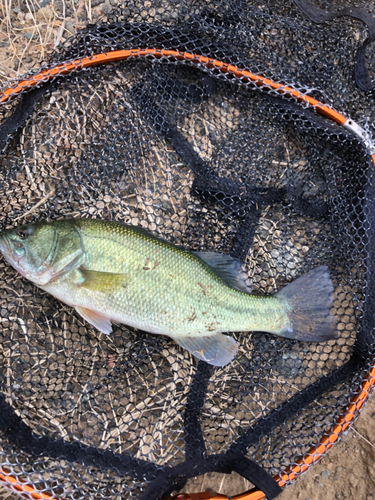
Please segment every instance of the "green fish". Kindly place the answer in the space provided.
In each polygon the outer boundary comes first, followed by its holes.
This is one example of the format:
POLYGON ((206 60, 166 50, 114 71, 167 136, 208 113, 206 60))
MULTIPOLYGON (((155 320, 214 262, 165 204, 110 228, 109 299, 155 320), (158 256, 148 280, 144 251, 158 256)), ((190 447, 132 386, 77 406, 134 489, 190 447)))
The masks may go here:
POLYGON ((225 366, 235 357, 238 347, 237 342, 222 332, 262 331, 297 340, 318 342, 336 338, 335 320, 330 311, 333 299, 334 291, 327 267, 321 266, 302 276, 271 297, 253 296, 239 276, 240 264, 230 256, 215 253, 189 252, 149 233, 143 229, 109 221, 82 219, 67 219, 26 225, 0 233, 0 250, 6 260, 20 273, 39 287, 73 308, 89 323, 105 334, 111 334, 113 320, 151 333, 167 335, 197 358, 216 366, 225 366))

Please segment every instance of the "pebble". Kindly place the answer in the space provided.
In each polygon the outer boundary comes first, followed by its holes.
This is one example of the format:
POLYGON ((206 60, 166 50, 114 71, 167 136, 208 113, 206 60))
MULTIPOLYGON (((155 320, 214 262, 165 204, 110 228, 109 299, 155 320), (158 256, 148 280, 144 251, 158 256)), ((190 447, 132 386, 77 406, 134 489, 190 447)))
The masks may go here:
POLYGON ((29 40, 33 39, 34 35, 33 33, 25 32, 24 35, 25 38, 29 40))
POLYGON ((101 8, 102 13, 105 14, 109 14, 112 10, 112 6, 108 3, 106 2, 101 8))
POLYGON ((25 17, 25 21, 27 22, 31 22, 34 21, 34 17, 32 13, 31 12, 27 12, 29 13, 26 13, 25 17))
POLYGON ((74 27, 72 22, 71 21, 67 21, 65 27, 66 33, 67 31, 69 35, 73 35, 77 32, 76 31, 74 27))
POLYGON ((42 7, 36 12, 36 16, 37 20, 41 22, 45 22, 52 19, 54 14, 53 13, 51 9, 47 7, 42 7))
POLYGON ((325 470, 324 470, 321 472, 321 476, 324 477, 328 477, 329 475, 329 471, 325 470))
POLYGON ((13 12, 17 14, 21 12, 21 9, 18 7, 16 7, 12 9, 13 11, 13 12))

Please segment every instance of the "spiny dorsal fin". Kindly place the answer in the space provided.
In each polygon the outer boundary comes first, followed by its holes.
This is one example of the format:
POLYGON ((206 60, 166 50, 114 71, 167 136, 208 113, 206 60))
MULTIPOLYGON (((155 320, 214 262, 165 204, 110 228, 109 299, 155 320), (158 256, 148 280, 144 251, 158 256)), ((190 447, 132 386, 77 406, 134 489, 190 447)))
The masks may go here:
POLYGON ((126 288, 126 275, 119 273, 114 273, 97 271, 80 268, 80 272, 84 280, 77 286, 100 292, 105 292, 112 291, 119 288, 126 288))
POLYGON ((205 262, 215 273, 219 277, 228 285, 239 290, 247 293, 251 293, 251 289, 240 275, 241 269, 241 263, 236 259, 228 255, 212 252, 198 252, 194 251, 193 253, 205 262))

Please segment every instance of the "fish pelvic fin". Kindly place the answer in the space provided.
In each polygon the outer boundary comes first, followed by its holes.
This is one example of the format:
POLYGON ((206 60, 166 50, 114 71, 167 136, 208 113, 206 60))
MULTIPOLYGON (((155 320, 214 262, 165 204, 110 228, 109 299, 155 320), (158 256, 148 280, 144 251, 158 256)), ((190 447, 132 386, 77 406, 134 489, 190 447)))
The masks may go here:
POLYGON ((108 335, 112 332, 112 327, 111 320, 102 314, 96 311, 87 308, 76 306, 75 309, 85 320, 96 328, 101 332, 108 335))
POLYGON ((178 345, 190 352, 195 357, 212 365, 221 367, 230 363, 236 354, 238 349, 238 344, 234 339, 220 333, 201 337, 185 336, 180 337, 176 336, 172 337, 178 345))
POLYGON ((338 333, 336 328, 334 315, 330 311, 333 302, 334 294, 334 287, 327 266, 319 266, 292 282, 275 295, 284 300, 285 300, 289 308, 288 316, 289 318, 289 323, 285 329, 277 334, 283 337, 301 341, 316 342, 320 342, 338 338, 338 333))
POLYGON ((88 270, 81 267, 80 270, 81 276, 82 274, 83 281, 78 284, 78 286, 94 291, 101 292, 110 292, 116 289, 121 288, 126 288, 126 275, 119 273, 104 272, 92 270, 88 270))

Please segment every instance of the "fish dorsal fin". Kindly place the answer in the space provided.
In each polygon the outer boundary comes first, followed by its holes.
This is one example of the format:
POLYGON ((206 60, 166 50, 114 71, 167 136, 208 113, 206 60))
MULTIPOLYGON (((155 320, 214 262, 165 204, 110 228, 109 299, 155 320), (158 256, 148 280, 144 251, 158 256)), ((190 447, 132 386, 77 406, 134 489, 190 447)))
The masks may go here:
POLYGON ((113 291, 119 288, 126 288, 126 275, 119 273, 104 272, 80 268, 80 272, 82 276, 83 281, 77 286, 100 292, 106 292, 113 291))
POLYGON ((238 344, 234 339, 221 333, 217 333, 212 335, 202 337, 186 336, 173 336, 173 340, 182 347, 190 352, 194 356, 214 366, 224 366, 231 362, 238 350, 238 344))
POLYGON ((194 252, 193 253, 205 262, 215 273, 218 276, 228 285, 239 290, 247 293, 251 293, 251 289, 240 275, 242 264, 236 259, 228 255, 212 252, 194 252))
POLYGON ((110 319, 98 312, 87 308, 76 306, 76 310, 85 320, 96 328, 103 333, 109 335, 112 331, 112 327, 110 319))

